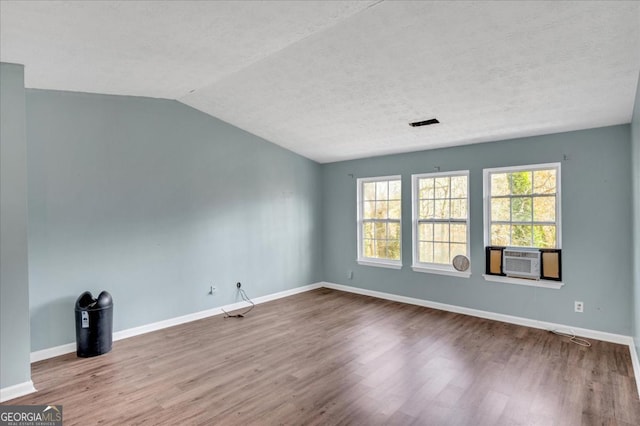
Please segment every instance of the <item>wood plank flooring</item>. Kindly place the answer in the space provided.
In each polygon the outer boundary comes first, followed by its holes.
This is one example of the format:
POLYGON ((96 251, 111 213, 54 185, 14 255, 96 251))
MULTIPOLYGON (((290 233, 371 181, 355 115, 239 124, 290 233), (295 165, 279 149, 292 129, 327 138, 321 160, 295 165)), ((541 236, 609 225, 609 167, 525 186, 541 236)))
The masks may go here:
POLYGON ((189 425, 252 425, 306 424, 311 425, 395 425, 640 425, 640 402, 637 395, 630 356, 626 346, 596 341, 587 349, 549 332, 322 288, 257 306, 247 317, 240 319, 217 316, 116 342, 110 354, 82 360, 71 354, 33 364, 32 377, 38 392, 4 404, 63 404, 64 425, 189 425))

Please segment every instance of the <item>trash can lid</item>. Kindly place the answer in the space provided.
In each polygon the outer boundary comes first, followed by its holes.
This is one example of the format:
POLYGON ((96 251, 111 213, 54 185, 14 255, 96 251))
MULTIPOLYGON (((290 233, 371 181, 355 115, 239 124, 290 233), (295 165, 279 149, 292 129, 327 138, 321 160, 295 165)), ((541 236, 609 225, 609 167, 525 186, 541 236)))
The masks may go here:
POLYGON ((97 299, 96 306, 98 308, 106 308, 112 306, 113 304, 112 296, 106 291, 102 291, 99 295, 97 299))
POLYGON ((96 302, 92 295, 90 291, 86 291, 80 295, 76 301, 75 305, 76 309, 87 309, 94 306, 96 302))

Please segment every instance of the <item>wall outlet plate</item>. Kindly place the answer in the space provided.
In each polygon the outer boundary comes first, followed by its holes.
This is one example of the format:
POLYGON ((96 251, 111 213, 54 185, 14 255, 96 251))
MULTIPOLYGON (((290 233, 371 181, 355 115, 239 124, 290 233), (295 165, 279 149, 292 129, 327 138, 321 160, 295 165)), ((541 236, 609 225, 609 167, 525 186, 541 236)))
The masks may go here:
POLYGON ((579 312, 580 313, 584 312, 584 305, 582 301, 575 301, 574 304, 574 308, 575 312, 579 312))

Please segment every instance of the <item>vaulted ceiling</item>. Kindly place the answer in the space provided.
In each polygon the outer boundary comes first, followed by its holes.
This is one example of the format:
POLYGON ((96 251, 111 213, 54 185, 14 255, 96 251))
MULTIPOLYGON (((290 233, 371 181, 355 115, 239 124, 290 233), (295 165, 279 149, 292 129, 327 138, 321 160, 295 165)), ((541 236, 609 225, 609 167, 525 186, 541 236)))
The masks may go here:
POLYGON ((318 162, 326 162, 512 138, 626 123, 630 122, 640 67, 640 2, 455 2, 353 1, 284 2, 160 1, 141 2, 101 1, 77 2, 0 1, 0 61, 25 64, 26 87, 175 99, 318 162), (441 124, 412 128, 407 123, 436 117, 441 124))

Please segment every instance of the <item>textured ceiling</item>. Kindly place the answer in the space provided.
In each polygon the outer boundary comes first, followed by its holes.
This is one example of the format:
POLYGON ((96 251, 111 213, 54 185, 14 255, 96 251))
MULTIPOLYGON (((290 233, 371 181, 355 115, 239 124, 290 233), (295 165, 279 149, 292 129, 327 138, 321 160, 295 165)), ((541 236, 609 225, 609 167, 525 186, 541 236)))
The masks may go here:
POLYGON ((345 2, 14 2, 0 1, 0 61, 26 64, 26 87, 170 98, 178 100, 316 161, 325 162, 626 123, 630 121, 640 65, 640 2, 413 2, 391 1, 345 2), (442 124, 413 129, 408 122, 437 117, 442 124))

